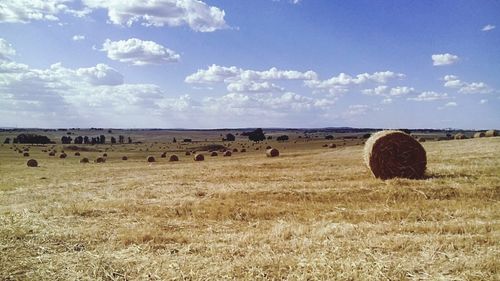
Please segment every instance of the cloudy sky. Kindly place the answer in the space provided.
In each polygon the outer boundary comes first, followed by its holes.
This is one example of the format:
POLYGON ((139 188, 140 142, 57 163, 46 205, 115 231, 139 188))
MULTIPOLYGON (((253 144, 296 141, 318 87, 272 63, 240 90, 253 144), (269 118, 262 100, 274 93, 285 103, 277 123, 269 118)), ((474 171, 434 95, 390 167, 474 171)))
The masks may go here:
POLYGON ((256 0, 1 0, 0 8, 0 127, 93 127, 136 128, 307 127, 344 126, 399 128, 500 128, 500 1, 425 0, 421 1, 256 0))

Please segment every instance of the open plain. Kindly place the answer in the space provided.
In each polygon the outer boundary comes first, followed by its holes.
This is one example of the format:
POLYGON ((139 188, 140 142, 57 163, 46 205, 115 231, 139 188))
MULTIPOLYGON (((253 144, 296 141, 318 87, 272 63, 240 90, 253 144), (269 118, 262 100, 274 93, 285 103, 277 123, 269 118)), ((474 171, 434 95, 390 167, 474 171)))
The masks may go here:
POLYGON ((500 137, 424 142, 428 161, 426 178, 421 180, 396 179, 384 181, 374 178, 363 162, 363 144, 356 140, 292 139, 286 142, 267 141, 256 144, 240 138, 233 142, 217 142, 239 150, 228 157, 212 157, 204 150, 205 161, 197 162, 183 152, 195 150, 214 141, 181 144, 150 135, 137 144, 79 145, 90 149, 77 156, 66 145, 56 144, 57 155, 51 158, 46 151, 53 145, 35 146, 17 144, 18 148, 28 147, 30 157, 15 152, 11 143, 0 146, 0 280, 218 280, 231 279, 266 280, 499 280, 500 275, 500 137), (272 159, 265 156, 266 145, 278 148, 281 155, 272 159), (37 159, 39 167, 26 167, 29 158, 37 159), (92 163, 104 153, 108 153, 105 163, 92 163), (179 162, 167 161, 173 153, 179 156, 179 162), (57 157, 63 148, 68 156, 64 160, 57 157), (148 155, 155 156, 153 164, 145 161, 148 155), (337 148, 323 147, 330 142, 337 143, 337 148), (82 157, 89 157, 90 163, 79 163, 82 157), (165 151, 166 158, 159 157, 165 151))

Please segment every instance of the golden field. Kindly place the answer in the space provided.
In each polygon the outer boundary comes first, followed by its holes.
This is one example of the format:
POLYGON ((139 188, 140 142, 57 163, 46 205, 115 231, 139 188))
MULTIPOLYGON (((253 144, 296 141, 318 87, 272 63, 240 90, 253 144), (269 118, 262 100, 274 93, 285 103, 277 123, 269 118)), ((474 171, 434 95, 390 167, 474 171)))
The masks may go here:
POLYGON ((362 161, 363 145, 339 146, 333 149, 322 147, 324 140, 270 143, 280 149, 280 158, 265 158, 265 143, 259 151, 248 142, 234 143, 231 148, 249 145, 247 153, 236 152, 230 157, 210 157, 207 152, 204 162, 196 162, 171 143, 145 143, 137 145, 97 145, 101 152, 82 152, 79 158, 67 149, 68 158, 51 157, 41 151, 44 147, 31 146, 29 158, 15 152, 6 144, 0 147, 0 280, 221 280, 232 279, 255 280, 500 280, 500 137, 422 143, 428 157, 427 178, 423 180, 398 179, 385 181, 374 179, 362 161), (79 159, 87 156, 91 161, 107 149, 108 158, 105 164, 80 164, 79 159), (35 158, 41 167, 28 168, 25 161, 35 158), (173 151, 180 157, 180 162, 167 162, 173 151), (155 155, 157 163, 146 163, 146 155, 155 155), (167 158, 159 158, 162 151, 167 151, 167 158), (123 155, 130 156, 128 161, 120 160, 123 155))

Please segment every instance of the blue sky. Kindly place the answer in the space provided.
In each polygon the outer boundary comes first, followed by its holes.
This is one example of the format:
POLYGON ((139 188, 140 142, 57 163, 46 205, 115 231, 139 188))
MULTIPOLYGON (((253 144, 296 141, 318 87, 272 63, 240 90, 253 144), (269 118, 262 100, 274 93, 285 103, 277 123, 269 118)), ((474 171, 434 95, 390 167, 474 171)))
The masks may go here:
POLYGON ((338 126, 400 128, 500 128, 500 1, 399 1, 267 0, 240 1, 228 0, 128 0, 3 0, 0 7, 0 127, 113 127, 210 128, 233 127, 315 127, 338 126))

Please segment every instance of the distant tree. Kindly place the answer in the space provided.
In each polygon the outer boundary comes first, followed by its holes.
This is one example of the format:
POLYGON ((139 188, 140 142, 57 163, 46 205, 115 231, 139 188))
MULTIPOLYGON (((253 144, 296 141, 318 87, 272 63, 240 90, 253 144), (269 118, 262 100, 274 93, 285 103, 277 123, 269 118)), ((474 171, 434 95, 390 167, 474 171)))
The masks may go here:
POLYGON ((111 139, 111 144, 116 144, 116 138, 112 136, 111 139))
POLYGON ((411 134, 411 130, 407 129, 399 129, 399 130, 404 132, 408 134, 411 134))
POLYGON ((124 142, 124 136, 123 135, 119 135, 119 140, 117 141, 121 144, 125 143, 124 142))
POLYGON ((173 139, 173 143, 176 143, 177 141, 175 137, 173 139))
POLYGON ((17 144, 18 143, 18 139, 16 138, 13 139, 13 144, 17 144))
POLYGON ((104 135, 100 135, 99 139, 99 143, 101 144, 105 144, 105 139, 106 139, 104 135))
POLYGON ((112 130, 110 128, 108 131, 109 134, 112 134, 112 130))
POLYGON ((367 139, 370 138, 371 134, 369 133, 367 133, 362 136, 363 139, 367 139))
POLYGON ((192 142, 192 139, 186 138, 187 139, 183 139, 183 142, 192 142))
POLYGON ((272 136, 268 136, 267 139, 268 140, 272 140, 274 138, 272 136))
POLYGON ((225 140, 228 141, 235 141, 235 136, 233 134, 229 133, 226 135, 226 136, 225 140))
POLYGON ((52 143, 50 139, 46 136, 34 134, 21 134, 14 138, 14 139, 13 143, 30 144, 45 144, 52 143))
POLYGON ((328 140, 333 140, 334 138, 334 136, 332 135, 329 135, 325 136, 325 139, 328 140))
POLYGON ((132 140, 130 136, 128 138, 128 143, 131 144, 132 142, 132 140))
POLYGON ((83 141, 84 144, 90 144, 91 142, 88 136, 84 136, 83 141))
POLYGON ((4 140, 4 144, 9 144, 11 141, 12 140, 8 137, 4 140))
POLYGON ((74 144, 82 144, 84 140, 85 139, 81 136, 79 136, 74 139, 74 144))
POLYGON ((90 140, 91 145, 95 145, 95 144, 99 143, 98 139, 95 137, 91 137, 91 142, 90 140))
POLYGON ((64 144, 70 144, 72 142, 72 138, 69 136, 63 136, 61 139, 61 143, 64 144))
POLYGON ((278 137, 277 136, 277 141, 282 142, 290 140, 288 139, 290 138, 286 135, 282 135, 278 137))
POLYGON ((248 136, 249 140, 256 142, 265 140, 266 139, 265 134, 264 134, 262 129, 260 128, 258 128, 251 132, 246 133, 248 136))

